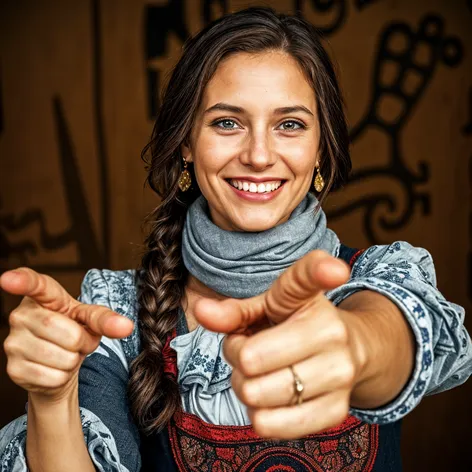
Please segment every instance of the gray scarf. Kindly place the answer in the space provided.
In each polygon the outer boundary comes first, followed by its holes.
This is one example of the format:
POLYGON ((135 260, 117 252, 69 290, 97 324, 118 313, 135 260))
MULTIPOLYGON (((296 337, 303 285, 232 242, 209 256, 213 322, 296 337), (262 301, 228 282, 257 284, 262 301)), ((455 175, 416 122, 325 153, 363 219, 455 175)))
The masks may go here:
POLYGON ((292 264, 312 250, 321 249, 337 257, 340 243, 335 233, 327 228, 325 215, 321 208, 316 210, 319 201, 309 192, 286 222, 262 232, 237 232, 224 230, 215 225, 209 217, 208 203, 202 195, 188 209, 183 232, 182 251, 184 264, 191 274, 204 284, 220 294, 234 298, 248 298, 266 291, 277 278, 292 264))

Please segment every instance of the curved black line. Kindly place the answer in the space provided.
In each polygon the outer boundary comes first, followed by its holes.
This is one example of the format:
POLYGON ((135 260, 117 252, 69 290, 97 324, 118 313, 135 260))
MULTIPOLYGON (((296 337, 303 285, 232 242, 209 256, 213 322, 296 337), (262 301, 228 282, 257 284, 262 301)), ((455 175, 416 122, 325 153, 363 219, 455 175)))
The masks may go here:
POLYGON ((97 141, 97 150, 98 156, 101 199, 102 241, 102 259, 101 263, 106 267, 110 267, 110 213, 108 169, 108 164, 104 126, 104 113, 102 103, 103 92, 102 67, 102 52, 100 40, 101 36, 100 7, 99 0, 91 0, 92 45, 93 67, 93 87, 94 113, 97 141))
POLYGON ((92 219, 87 204, 87 200, 84 187, 81 181, 79 168, 70 134, 59 97, 55 96, 53 100, 55 122, 56 126, 60 151, 60 162, 67 205, 71 222, 71 232, 77 245, 80 263, 91 266, 103 265, 103 256, 100 250, 98 238, 95 236, 92 219))

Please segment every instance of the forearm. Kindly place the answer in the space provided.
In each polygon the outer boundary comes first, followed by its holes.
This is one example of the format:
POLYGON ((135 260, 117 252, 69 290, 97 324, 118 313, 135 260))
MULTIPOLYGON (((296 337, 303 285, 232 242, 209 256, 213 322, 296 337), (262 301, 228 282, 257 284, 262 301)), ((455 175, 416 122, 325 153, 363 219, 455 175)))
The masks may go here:
POLYGON ((354 354, 357 361, 358 370, 355 385, 351 398, 351 406, 356 408, 371 409, 380 407, 392 401, 402 390, 408 381, 414 367, 415 345, 415 339, 408 322, 395 304, 385 297, 372 291, 365 290, 358 292, 347 298, 340 304, 341 314, 348 328, 354 354))
POLYGON ((34 395, 29 394, 28 411, 28 420, 26 446, 26 453, 29 470, 33 472, 61 472, 66 470, 70 472, 95 472, 95 468, 90 457, 84 440, 79 409, 77 387, 74 392, 69 395, 67 399, 52 404, 34 395))

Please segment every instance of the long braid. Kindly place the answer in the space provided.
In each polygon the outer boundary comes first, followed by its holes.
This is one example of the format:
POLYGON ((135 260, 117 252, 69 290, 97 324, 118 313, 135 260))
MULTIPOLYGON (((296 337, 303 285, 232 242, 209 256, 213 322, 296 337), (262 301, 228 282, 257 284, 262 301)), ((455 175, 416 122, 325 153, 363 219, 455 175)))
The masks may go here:
POLYGON ((129 393, 132 415, 138 420, 140 428, 146 433, 159 429, 167 423, 180 403, 180 397, 177 383, 173 377, 163 372, 163 363, 162 350, 168 336, 176 327, 179 307, 183 296, 187 272, 182 262, 181 249, 182 232, 187 208, 174 199, 161 204, 148 218, 151 222, 151 229, 146 239, 147 251, 143 256, 139 273, 139 318, 142 350, 132 364, 129 386, 129 393))

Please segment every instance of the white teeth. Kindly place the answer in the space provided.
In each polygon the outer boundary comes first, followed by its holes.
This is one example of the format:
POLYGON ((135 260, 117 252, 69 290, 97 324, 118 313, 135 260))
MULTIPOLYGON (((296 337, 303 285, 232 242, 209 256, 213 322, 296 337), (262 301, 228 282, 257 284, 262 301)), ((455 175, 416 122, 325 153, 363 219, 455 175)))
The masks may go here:
POLYGON ((231 185, 240 190, 248 191, 252 193, 264 193, 273 191, 277 189, 281 186, 281 181, 262 183, 257 184, 253 182, 245 181, 240 181, 231 179, 230 181, 231 185))

